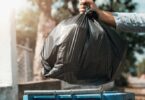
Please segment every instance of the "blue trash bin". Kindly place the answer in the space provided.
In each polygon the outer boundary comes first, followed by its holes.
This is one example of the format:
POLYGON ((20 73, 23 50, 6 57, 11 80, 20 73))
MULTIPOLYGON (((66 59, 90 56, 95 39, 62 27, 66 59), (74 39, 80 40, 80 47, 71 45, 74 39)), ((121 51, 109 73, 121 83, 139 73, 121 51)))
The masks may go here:
POLYGON ((67 90, 65 94, 65 90, 63 90, 63 93, 58 90, 59 91, 58 93, 56 89, 55 93, 54 91, 38 91, 40 92, 33 91, 25 92, 24 97, 23 95, 23 100, 135 100, 135 95, 132 93, 126 93, 122 92, 110 91, 98 93, 90 92, 90 93, 88 92, 84 93, 80 94, 82 93, 77 93, 71 92, 73 93, 69 92, 69 94, 67 90))

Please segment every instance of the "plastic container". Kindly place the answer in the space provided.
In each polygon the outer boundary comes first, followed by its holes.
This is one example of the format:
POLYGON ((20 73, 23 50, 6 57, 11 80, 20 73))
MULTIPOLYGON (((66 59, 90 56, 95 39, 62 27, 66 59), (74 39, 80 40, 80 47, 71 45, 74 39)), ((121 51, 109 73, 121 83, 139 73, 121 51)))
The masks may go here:
POLYGON ((98 93, 94 93, 96 92, 94 90, 92 93, 87 91, 85 89, 84 92, 77 92, 75 90, 75 92, 71 90, 68 92, 67 90, 59 91, 59 90, 57 91, 26 91, 24 97, 23 95, 23 100, 135 100, 135 95, 132 93, 126 93, 122 92, 110 91, 98 93), (86 92, 85 94, 85 90, 86 92), (66 91, 66 94, 65 92, 66 91))

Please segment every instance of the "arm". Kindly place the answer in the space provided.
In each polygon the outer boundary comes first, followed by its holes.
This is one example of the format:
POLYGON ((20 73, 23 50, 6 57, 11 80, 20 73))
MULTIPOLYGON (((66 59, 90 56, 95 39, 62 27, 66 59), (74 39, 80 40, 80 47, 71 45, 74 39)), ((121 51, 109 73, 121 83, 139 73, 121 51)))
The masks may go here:
POLYGON ((115 19, 111 12, 104 11, 99 9, 96 9, 96 13, 97 12, 99 16, 99 20, 100 20, 105 23, 115 28, 116 26, 115 19))
POLYGON ((117 30, 129 32, 145 32, 145 14, 128 13, 113 13, 105 11, 98 9, 96 5, 93 1, 94 0, 81 0, 80 5, 80 9, 79 9, 81 13, 85 12, 85 4, 88 3, 90 5, 91 9, 97 12, 99 16, 99 19, 103 22, 117 29, 117 30))

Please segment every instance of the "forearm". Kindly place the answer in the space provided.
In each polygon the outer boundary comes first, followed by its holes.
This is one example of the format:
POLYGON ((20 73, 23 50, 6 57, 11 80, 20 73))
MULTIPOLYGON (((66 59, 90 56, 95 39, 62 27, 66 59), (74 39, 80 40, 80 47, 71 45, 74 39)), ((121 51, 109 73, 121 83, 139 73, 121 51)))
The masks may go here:
POLYGON ((96 9, 96 13, 97 12, 99 16, 99 20, 100 20, 105 23, 115 28, 116 26, 115 19, 111 12, 105 11, 98 9, 96 9))
POLYGON ((145 14, 129 13, 113 13, 101 10, 97 8, 96 11, 99 15, 99 19, 103 22, 117 29, 118 30, 128 32, 145 32, 145 14))

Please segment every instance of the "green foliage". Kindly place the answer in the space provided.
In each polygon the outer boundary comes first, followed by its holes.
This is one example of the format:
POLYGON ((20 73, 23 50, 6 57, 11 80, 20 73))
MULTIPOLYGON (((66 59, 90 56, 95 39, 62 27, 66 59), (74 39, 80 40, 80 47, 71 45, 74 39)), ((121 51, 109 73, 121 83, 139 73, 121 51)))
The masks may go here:
POLYGON ((59 22, 63 20, 64 19, 69 18, 67 17, 73 16, 79 13, 78 8, 78 2, 79 4, 78 0, 53 0, 53 5, 55 5, 61 2, 63 2, 63 4, 64 5, 55 7, 53 8, 57 11, 54 16, 53 16, 56 21, 59 22))
POLYGON ((140 75, 145 74, 145 59, 143 59, 143 61, 137 64, 137 72, 138 76, 142 76, 140 75))
POLYGON ((105 10, 112 11, 113 12, 117 12, 115 11, 120 12, 131 12, 135 10, 137 4, 132 2, 132 0, 108 0, 111 1, 105 4, 103 4, 99 7, 105 10))
POLYGON ((69 10, 64 6, 62 7, 57 9, 57 12, 55 13, 53 17, 56 21, 58 23, 66 18, 71 17, 72 16, 69 10))

